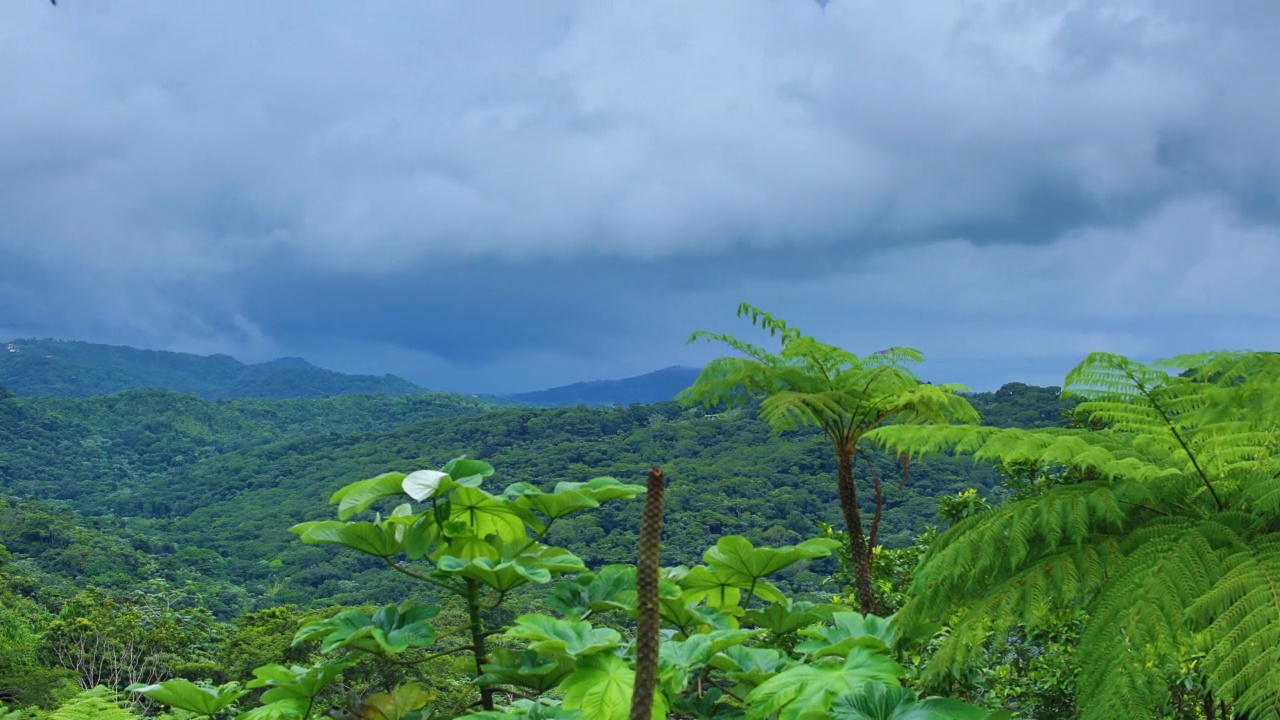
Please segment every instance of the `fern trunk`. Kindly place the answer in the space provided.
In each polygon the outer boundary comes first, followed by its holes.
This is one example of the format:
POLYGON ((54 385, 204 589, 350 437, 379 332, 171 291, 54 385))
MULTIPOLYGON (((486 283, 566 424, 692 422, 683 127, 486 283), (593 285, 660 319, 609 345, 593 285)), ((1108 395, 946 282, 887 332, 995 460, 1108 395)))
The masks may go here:
POLYGON ((636 666, 630 720, 649 720, 652 714, 657 678, 659 647, 660 614, 659 601, 660 551, 663 520, 665 479, 662 470, 652 466, 649 471, 646 500, 641 523, 637 572, 637 607, 636 666))
POLYGON ((837 451, 838 467, 837 482, 839 493, 841 511, 845 521, 850 545, 850 552, 855 578, 855 590, 861 611, 864 616, 875 612, 875 599, 871 571, 871 552, 863 532, 862 522, 858 505, 853 473, 854 452, 841 450, 837 451))

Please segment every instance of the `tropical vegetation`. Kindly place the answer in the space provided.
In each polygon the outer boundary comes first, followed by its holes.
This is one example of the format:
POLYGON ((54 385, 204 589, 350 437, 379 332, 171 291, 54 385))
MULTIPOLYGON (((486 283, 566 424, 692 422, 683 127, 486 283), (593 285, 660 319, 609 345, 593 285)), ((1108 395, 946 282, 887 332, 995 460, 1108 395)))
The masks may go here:
POLYGON ((1062 390, 1011 384, 992 394, 924 382, 914 373, 918 352, 899 348, 860 357, 823 343, 748 305, 740 312, 782 343, 775 353, 726 335, 699 333, 743 356, 712 361, 678 402, 613 407, 519 408, 443 394, 213 401, 151 389, 87 398, 21 397, 0 390, 0 720, 209 719, 644 718, 1159 718, 1197 720, 1280 718, 1280 527, 1280 354, 1214 353, 1143 363, 1111 354, 1092 354, 1067 376, 1062 390))

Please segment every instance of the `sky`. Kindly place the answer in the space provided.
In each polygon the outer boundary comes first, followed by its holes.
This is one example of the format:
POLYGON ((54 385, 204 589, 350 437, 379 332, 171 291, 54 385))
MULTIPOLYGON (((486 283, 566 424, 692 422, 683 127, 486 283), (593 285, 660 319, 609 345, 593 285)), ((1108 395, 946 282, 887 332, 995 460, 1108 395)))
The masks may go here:
POLYGON ((1120 352, 1143 360, 1210 349, 1275 349, 1280 316, 1280 4, 1270 0, 687 0, 276 2, 230 0, 208 3, 7 0, 0 16, 0 338, 55 337, 264 360, 288 355, 346 372, 396 373, 435 390, 512 392, 706 362, 723 350, 685 341, 697 329, 756 337, 734 309, 746 300, 821 339, 861 354, 900 344, 924 350, 923 377, 984 390, 1012 381, 1054 385, 1090 351, 1120 352))

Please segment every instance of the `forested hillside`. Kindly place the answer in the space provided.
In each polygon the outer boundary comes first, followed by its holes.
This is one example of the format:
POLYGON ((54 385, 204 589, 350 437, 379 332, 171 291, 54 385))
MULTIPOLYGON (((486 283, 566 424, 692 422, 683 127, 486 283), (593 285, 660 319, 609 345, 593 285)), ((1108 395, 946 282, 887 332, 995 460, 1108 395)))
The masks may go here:
MULTIPOLYGON (((181 549, 190 568, 246 590, 236 611, 281 601, 301 604, 354 603, 390 597, 403 586, 364 560, 298 544, 285 530, 292 524, 328 513, 328 494, 348 482, 382 472, 435 467, 460 454, 487 459, 501 469, 500 483, 529 482, 539 486, 605 475, 634 479, 651 463, 662 463, 670 479, 667 563, 695 561, 707 537, 738 533, 764 544, 789 544, 814 535, 817 520, 838 520, 831 478, 835 468, 820 435, 807 431, 774 435, 751 408, 714 415, 670 402, 621 408, 494 408, 479 400, 448 394, 389 397, 356 395, 308 400, 203 400, 184 394, 146 390, 85 399, 12 397, 0 403, 0 491, 11 495, 61 501, 82 514, 122 519, 136 536, 181 549)), ((937 496, 973 487, 998 496, 998 476, 990 467, 954 458, 931 458, 913 465, 903 488, 897 463, 881 457, 876 471, 886 478, 887 508, 880 538, 888 546, 907 545, 934 516, 937 496)), ((625 503, 560 525, 555 538, 599 564, 624 561, 634 554, 639 507, 625 503)), ((994 424, 1061 424, 1063 407, 1055 389, 1012 384, 995 393, 974 395, 974 401, 994 424)), ((819 576, 798 577, 798 586, 816 589, 819 576)))
POLYGON ((0 347, 0 385, 21 396, 87 397, 145 388, 161 389, 192 394, 208 399, 229 398, 310 398, 355 393, 402 395, 425 392, 423 388, 399 377, 347 375, 319 368, 297 358, 285 358, 261 364, 247 365, 227 355, 202 356, 185 353, 146 350, 76 341, 18 339, 0 347))
POLYGON ((46 499, 80 500, 77 506, 90 513, 115 512, 103 497, 128 497, 148 479, 231 452, 293 437, 383 431, 430 418, 457 417, 490 409, 489 403, 459 395, 438 393, 393 397, 374 395, 347 395, 325 398, 269 401, 250 399, 207 401, 190 395, 156 390, 138 390, 91 398, 15 397, 0 400, 0 489, 7 493, 46 499))

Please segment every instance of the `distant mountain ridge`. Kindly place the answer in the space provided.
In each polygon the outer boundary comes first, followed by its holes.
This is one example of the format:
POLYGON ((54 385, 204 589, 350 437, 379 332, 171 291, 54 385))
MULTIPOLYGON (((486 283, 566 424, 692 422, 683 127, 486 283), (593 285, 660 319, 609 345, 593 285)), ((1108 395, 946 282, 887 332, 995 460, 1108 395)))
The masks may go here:
POLYGON ((245 364, 227 355, 202 356, 188 353, 148 350, 75 341, 25 339, 12 341, 0 348, 0 384, 19 396, 89 397, 140 389, 158 389, 194 394, 205 399, 250 398, 273 399, 309 398, 358 393, 394 396, 424 393, 428 390, 397 376, 348 375, 316 367, 302 358, 286 357, 259 364, 245 364))
POLYGON ((583 382, 537 391, 513 394, 506 397, 520 404, 538 406, 561 406, 584 405, 591 406, 630 405, 635 403, 648 404, 672 400, 677 394, 693 384, 701 370, 687 367, 672 366, 657 371, 638 376, 615 380, 606 380, 583 382))

